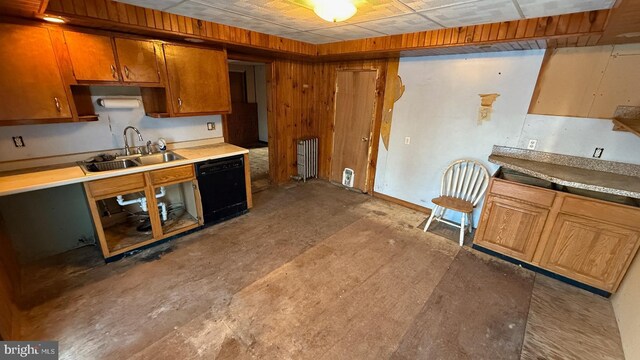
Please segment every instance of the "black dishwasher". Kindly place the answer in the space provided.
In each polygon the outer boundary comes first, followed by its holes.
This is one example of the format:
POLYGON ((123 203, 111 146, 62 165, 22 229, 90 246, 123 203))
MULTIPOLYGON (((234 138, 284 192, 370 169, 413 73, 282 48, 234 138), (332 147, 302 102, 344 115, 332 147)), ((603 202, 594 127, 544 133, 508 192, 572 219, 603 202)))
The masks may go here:
POLYGON ((247 203, 245 182, 244 159, 242 155, 227 158, 207 161, 196 164, 197 179, 199 184, 205 224, 208 225, 220 222, 247 212, 247 203))

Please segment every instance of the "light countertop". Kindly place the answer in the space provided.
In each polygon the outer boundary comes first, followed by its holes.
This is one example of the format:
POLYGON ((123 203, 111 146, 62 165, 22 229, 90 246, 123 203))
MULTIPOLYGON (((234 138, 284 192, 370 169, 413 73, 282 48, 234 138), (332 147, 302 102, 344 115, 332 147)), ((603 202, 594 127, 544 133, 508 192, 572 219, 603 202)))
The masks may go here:
POLYGON ((77 163, 65 164, 0 173, 0 196, 8 195, 37 190, 107 178, 177 166, 248 153, 248 150, 237 146, 224 143, 171 150, 176 154, 182 156, 184 160, 177 160, 165 163, 101 172, 86 174, 77 163))
POLYGON ((494 152, 489 156, 489 161, 507 168, 561 185, 582 189, 635 198, 640 198, 640 177, 636 175, 638 165, 620 163, 548 153, 501 147, 494 147, 494 152))

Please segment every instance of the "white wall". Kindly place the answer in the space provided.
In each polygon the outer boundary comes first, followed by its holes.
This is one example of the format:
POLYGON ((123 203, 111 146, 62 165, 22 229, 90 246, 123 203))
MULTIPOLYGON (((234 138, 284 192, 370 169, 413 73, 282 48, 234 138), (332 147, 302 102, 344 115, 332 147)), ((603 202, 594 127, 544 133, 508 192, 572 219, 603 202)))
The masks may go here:
POLYGON ((538 140, 536 150, 585 157, 591 157, 596 147, 605 148, 601 159, 606 160, 640 164, 640 138, 630 132, 618 131, 612 131, 613 123, 607 120, 536 115, 527 115, 517 147, 526 148, 530 138, 538 140))
MULTIPOLYGON (((535 115, 527 114, 533 91, 544 53, 542 50, 413 58, 400 59, 399 73, 406 87, 405 93, 395 105, 388 152, 381 142, 374 191, 431 208, 431 199, 438 196, 442 172, 450 162, 460 158, 470 158, 482 161, 492 171, 498 167, 486 161, 494 145, 514 146, 526 148, 529 139, 538 139, 537 150, 591 158, 596 147, 604 147, 603 160, 640 163, 640 138, 628 132, 612 131, 613 123, 607 120, 535 115), (492 121, 477 125, 477 113, 480 102, 479 93, 500 93, 493 107, 492 121), (410 145, 404 145, 405 137, 411 137, 410 145)), ((481 206, 474 213, 476 227, 481 206)), ((457 214, 450 219, 460 220, 457 214)))
MULTIPOLYGON (((174 142, 215 138, 222 137, 222 127, 220 115, 158 119, 145 116, 143 107, 124 110, 112 109, 108 110, 95 105, 97 112, 100 116, 99 121, 94 122, 15 126, 6 126, 0 127, 0 162, 86 152, 90 152, 115 149, 124 147, 124 142, 122 134, 125 127, 131 125, 138 128, 146 141, 151 140, 155 143, 159 137, 163 137, 169 142, 174 142), (22 148, 16 148, 12 140, 12 136, 22 136, 26 146, 22 148), (206 122, 216 122, 216 130, 208 132, 206 122)), ((119 87, 110 88, 100 87, 92 87, 92 98, 95 104, 98 98, 108 96, 140 98, 138 89, 119 87)), ((129 133, 130 144, 145 145, 133 137, 133 132, 129 133)))
MULTIPOLYGON (((407 90, 395 105, 388 152, 381 143, 374 191, 420 205, 432 208, 431 199, 438 196, 440 178, 447 165, 456 159, 469 158, 479 160, 493 170, 497 167, 487 161, 493 145, 517 146, 544 53, 544 51, 531 51, 411 58, 401 58, 399 73, 407 90), (494 93, 500 94, 493 106, 492 120, 478 125, 477 114, 480 103, 479 94, 494 93), (404 145, 405 137, 411 137, 410 145, 404 145)), ((477 222, 479 208, 475 216, 477 222)))

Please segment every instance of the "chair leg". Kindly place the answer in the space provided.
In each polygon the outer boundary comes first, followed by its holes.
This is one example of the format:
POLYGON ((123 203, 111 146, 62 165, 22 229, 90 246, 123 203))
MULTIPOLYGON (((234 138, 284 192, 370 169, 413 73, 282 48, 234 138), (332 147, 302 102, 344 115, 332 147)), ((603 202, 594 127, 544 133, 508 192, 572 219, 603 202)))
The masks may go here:
POLYGON ((467 215, 464 213, 462 213, 461 217, 462 215, 460 226, 460 236, 459 245, 462 246, 463 246, 464 240, 465 228, 465 224, 467 220, 467 215))
POLYGON ((424 232, 428 232, 427 231, 435 215, 439 209, 440 207, 436 205, 432 211, 431 214, 428 219, 426 225, 425 223, 424 232))

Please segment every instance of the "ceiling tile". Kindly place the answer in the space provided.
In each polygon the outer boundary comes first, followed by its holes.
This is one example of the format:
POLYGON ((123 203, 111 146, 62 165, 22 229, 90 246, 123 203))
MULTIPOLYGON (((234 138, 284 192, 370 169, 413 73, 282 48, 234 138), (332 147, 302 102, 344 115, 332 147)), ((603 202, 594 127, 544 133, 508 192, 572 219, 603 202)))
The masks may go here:
POLYGON ((481 0, 472 2, 429 10, 421 13, 432 19, 436 22, 446 27, 453 27, 482 24, 503 21, 515 20, 521 18, 517 8, 511 0, 481 0))
POLYGON ((220 0, 195 0, 196 2, 220 9, 229 11, 237 14, 241 14, 266 21, 278 24, 286 24, 287 27, 302 31, 315 29, 324 26, 325 21, 316 16, 312 9, 288 0, 240 0, 236 1, 220 0))
POLYGON ((296 30, 294 28, 283 26, 252 17, 247 16, 212 7, 193 1, 186 1, 167 10, 178 15, 187 16, 210 21, 265 33, 274 34, 289 33, 296 30))
POLYGON ((176 5, 182 2, 184 0, 118 0, 118 2, 131 4, 132 5, 153 9, 160 10, 164 10, 171 7, 176 5))
POLYGON ((443 7, 447 7, 462 4, 479 1, 480 0, 401 0, 403 3, 415 11, 419 12, 443 7))
POLYGON ((584 0, 578 1, 556 0, 517 0, 526 18, 549 16, 570 13, 597 10, 611 8, 615 2, 615 0, 584 0))
POLYGON ((364 28, 377 31, 389 35, 398 34, 421 31, 436 29, 440 28, 439 25, 415 13, 409 14, 383 19, 360 23, 358 25, 364 28))
POLYGON ((357 13, 347 21, 337 24, 327 22, 319 18, 313 11, 313 2, 321 0, 129 0, 116 0, 144 7, 163 10, 169 12, 274 35, 280 35, 314 43, 319 43, 379 36, 381 34, 396 34, 429 30, 445 27, 455 27, 513 20, 524 17, 538 17, 593 10, 611 7, 616 0, 352 0, 358 8, 357 13))
POLYGON ((364 38, 373 37, 383 36, 383 33, 371 30, 355 25, 344 25, 340 26, 337 26, 321 29, 310 31, 312 33, 320 35, 327 36, 335 38, 342 40, 348 40, 364 38))
POLYGON ((283 34, 279 35, 282 37, 314 44, 319 44, 335 42, 340 41, 340 39, 312 33, 313 32, 296 32, 298 33, 283 34))

